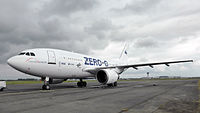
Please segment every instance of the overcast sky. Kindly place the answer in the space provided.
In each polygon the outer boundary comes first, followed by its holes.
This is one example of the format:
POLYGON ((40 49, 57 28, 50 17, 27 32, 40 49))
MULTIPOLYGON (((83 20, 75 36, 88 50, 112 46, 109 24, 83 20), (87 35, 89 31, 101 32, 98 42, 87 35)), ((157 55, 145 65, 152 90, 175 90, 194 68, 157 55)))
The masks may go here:
POLYGON ((194 63, 176 64, 169 67, 163 66, 157 66, 153 69, 148 67, 139 69, 139 70, 130 69, 121 76, 124 77, 141 77, 146 76, 146 72, 150 72, 150 76, 158 76, 162 75, 177 76, 200 76, 200 61, 199 63, 200 55, 200 4, 199 0, 116 0, 38 0, 0 0, 0 79, 13 79, 27 77, 31 77, 14 70, 6 64, 7 59, 25 49, 45 47, 54 48, 77 52, 94 56, 103 56, 109 58, 118 58, 125 42, 130 42, 128 53, 131 63, 139 63, 165 61, 177 60, 194 59, 194 63))

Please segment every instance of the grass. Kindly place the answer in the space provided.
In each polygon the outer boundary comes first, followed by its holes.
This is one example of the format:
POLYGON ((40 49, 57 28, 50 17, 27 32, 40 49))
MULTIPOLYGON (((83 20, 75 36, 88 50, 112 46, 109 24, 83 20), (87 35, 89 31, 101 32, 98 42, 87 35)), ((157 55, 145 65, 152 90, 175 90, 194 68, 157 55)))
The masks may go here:
POLYGON ((153 80, 151 81, 158 80, 199 80, 196 78, 166 78, 162 79, 158 78, 154 78, 150 79, 121 79, 117 81, 150 81, 153 80))
MULTIPOLYGON (((6 81, 6 84, 9 85, 23 84, 43 84, 43 81, 35 81, 37 80, 33 81, 35 80, 31 81, 22 81, 18 80, 20 81, 16 80, 17 81, 13 80, 15 81, 6 81)), ((66 82, 76 82, 80 80, 66 80, 68 81, 63 81, 66 82)), ((95 81, 97 80, 83 80, 89 82, 95 81)))
POLYGON ((198 88, 200 91, 200 79, 198 82, 198 88))
POLYGON ((38 84, 43 82, 41 81, 7 81, 6 84, 8 85, 9 83, 9 85, 22 84, 38 84))

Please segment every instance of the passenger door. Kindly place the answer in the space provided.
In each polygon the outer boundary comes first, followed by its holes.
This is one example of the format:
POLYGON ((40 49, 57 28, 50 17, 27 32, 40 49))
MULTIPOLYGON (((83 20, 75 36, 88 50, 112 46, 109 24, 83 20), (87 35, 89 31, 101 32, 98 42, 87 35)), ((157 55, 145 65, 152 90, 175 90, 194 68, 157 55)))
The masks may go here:
POLYGON ((48 57, 48 64, 56 64, 56 59, 55 52, 53 51, 47 51, 48 57))

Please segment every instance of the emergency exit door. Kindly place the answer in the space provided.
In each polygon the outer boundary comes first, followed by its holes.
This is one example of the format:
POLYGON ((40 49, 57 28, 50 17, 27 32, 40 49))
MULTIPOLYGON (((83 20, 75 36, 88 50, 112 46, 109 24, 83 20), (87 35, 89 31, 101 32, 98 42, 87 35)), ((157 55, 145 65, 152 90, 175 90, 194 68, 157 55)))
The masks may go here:
POLYGON ((53 51, 47 51, 48 55, 48 64, 56 64, 56 59, 55 52, 53 51))

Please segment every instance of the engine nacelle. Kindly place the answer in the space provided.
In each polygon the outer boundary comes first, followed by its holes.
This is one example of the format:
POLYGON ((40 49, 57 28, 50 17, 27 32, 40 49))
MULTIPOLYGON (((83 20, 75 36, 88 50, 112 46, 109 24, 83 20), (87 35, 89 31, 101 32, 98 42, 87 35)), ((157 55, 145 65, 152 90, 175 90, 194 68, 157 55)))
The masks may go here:
POLYGON ((49 84, 58 84, 64 82, 62 81, 66 81, 66 79, 54 79, 50 78, 49 80, 49 84))
POLYGON ((110 69, 103 69, 99 71, 98 70, 96 77, 98 81, 99 82, 103 84, 108 84, 113 83, 117 81, 119 76, 114 70, 110 69))

